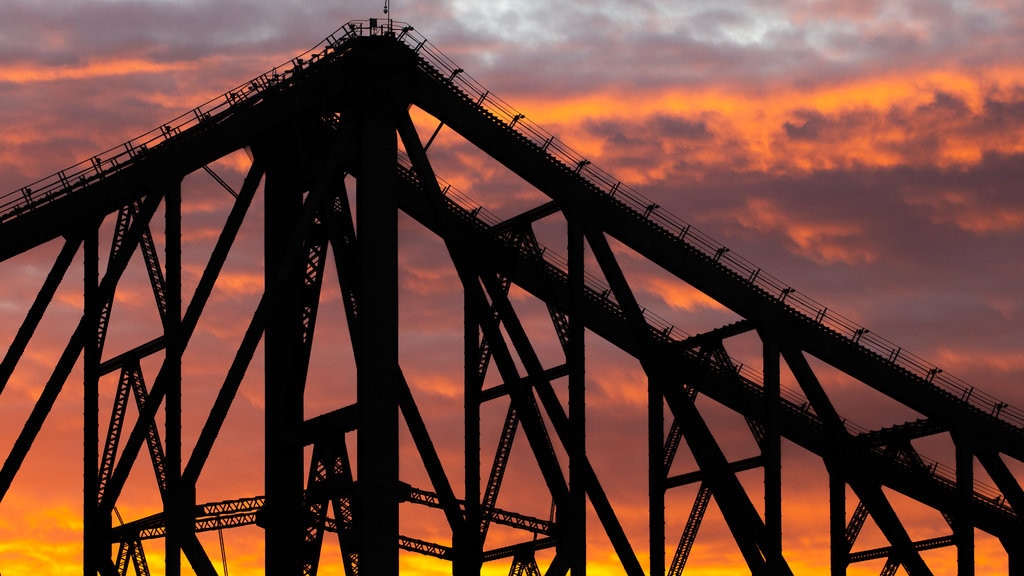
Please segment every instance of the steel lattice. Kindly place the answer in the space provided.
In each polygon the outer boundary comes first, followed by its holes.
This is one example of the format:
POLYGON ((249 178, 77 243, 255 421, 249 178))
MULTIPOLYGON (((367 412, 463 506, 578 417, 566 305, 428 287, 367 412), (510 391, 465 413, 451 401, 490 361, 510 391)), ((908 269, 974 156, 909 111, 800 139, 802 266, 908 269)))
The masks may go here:
MULTIPOLYGON (((626 574, 683 574, 708 506, 714 502, 751 573, 791 574, 781 537, 782 439, 820 458, 829 475, 832 571, 844 574, 849 563, 886 558, 884 573, 930 574, 921 550, 954 546, 962 566, 972 565, 975 529, 1000 539, 1015 575, 1024 570, 1024 492, 1004 459, 1024 460, 1024 413, 976 390, 800 293, 605 173, 486 90, 408 26, 390 21, 350 22, 307 53, 132 141, 0 199, 0 258, 7 259, 63 236, 63 248, 0 367, 2 392, 75 255, 82 252, 86 271, 83 315, 0 473, 0 498, 5 497, 53 404, 82 356, 88 412, 97 412, 102 377, 119 373, 103 441, 97 421, 86 420, 86 573, 149 573, 141 541, 162 537, 171 559, 183 554, 197 574, 216 573, 197 533, 253 525, 265 530, 268 574, 316 574, 326 533, 336 534, 346 573, 397 574, 399 549, 451 562, 453 574, 479 573, 483 562, 510 561, 510 574, 584 572, 588 531, 602 531, 626 574), (447 249, 464 301, 464 479, 453 480, 398 359, 398 212, 424 227, 447 249), (644 373, 648 412, 648 471, 635 490, 649 493, 648 539, 633 539, 588 454, 585 407, 585 337, 601 339, 636 360, 644 373), (182 364, 196 331, 254 198, 264 193, 264 287, 194 446, 182 447, 182 364), (266 389, 265 495, 205 504, 197 501, 196 488, 260 345, 266 389), (499 218, 439 178, 408 110, 422 109, 548 197, 543 203, 511 218, 499 218), (336 273, 356 367, 355 402, 307 419, 304 401, 326 275, 336 273), (741 316, 740 321, 692 335, 643 308, 610 240, 622 245, 741 316), (232 207, 187 302, 182 295, 181 180, 202 169, 231 195, 232 207), (116 291, 135 251, 141 254, 161 324, 157 336, 106 356, 116 291), (874 430, 856 428, 833 403, 807 358, 812 356, 923 416, 874 430), (114 527, 110 519, 145 443, 164 511, 114 527), (539 472, 548 519, 498 506, 514 450, 527 452, 539 472), (698 406, 707 399, 746 419, 757 455, 730 460, 698 406), (945 517, 951 534, 912 540, 888 494, 895 491, 945 517), (543 303, 562 355, 554 362, 540 353, 514 300, 523 293, 543 303), (687 519, 673 556, 667 553, 666 492, 691 484, 699 486, 692 508, 674 513, 687 519), (437 511, 446 538, 439 542, 400 533, 399 505, 437 511), (429 488, 413 487, 398 478, 399 428, 407 429, 429 488), (238 191, 211 169, 211 162, 242 149, 251 150, 252 164, 238 191), (945 433, 955 444, 956 466, 952 469, 922 457, 911 441, 945 433), (739 336, 756 337, 764 354, 760 370, 730 358, 728 345, 739 336), (553 216, 564 224, 566 257, 540 244, 534 225, 553 216), (869 517, 889 545, 856 551, 857 539, 869 517), (757 503, 737 475, 749 469, 763 474, 764 499, 757 503), (498 440, 492 461, 482 460, 481 429, 495 429, 498 440), (115 231, 101 268, 98 231, 109 216, 115 231), (675 473, 676 455, 685 446, 698 469, 675 473), (480 412, 488 401, 502 404, 503 421, 488 422, 480 412), (973 477, 976 461, 996 485, 988 488, 973 477), (491 525, 516 535, 496 546, 491 525), (782 386, 781 371, 792 373, 799 390, 782 386), (850 494, 857 500, 851 516, 845 506, 850 494)), ((169 560, 167 574, 180 573, 179 560, 169 560)))

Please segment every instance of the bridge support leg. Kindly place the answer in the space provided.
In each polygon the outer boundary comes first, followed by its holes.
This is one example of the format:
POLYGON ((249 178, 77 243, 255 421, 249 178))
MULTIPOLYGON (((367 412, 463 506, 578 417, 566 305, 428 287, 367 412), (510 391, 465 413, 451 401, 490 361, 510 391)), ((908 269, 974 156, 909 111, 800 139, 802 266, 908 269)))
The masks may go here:
POLYGON ((664 413, 664 402, 659 379, 648 378, 648 428, 649 506, 650 576, 663 576, 665 572, 665 481, 667 472, 665 468, 664 413))
POLYGON ((779 427, 781 398, 780 369, 780 351, 775 341, 762 334, 763 342, 763 364, 765 411, 766 415, 762 451, 764 460, 765 510, 765 525, 766 533, 764 554, 769 574, 779 574, 782 570, 782 525, 781 436, 779 427))
POLYGON ((1008 576, 1024 576, 1024 550, 1017 548, 1006 547, 1008 554, 1008 576))
POLYGON ((96 230, 88 230, 86 234, 84 245, 84 289, 83 294, 85 322, 84 355, 84 434, 83 447, 84 477, 83 492, 84 500, 83 570, 84 576, 96 576, 103 558, 109 555, 109 550, 104 554, 104 547, 110 545, 105 537, 109 529, 109 521, 104 525, 99 505, 99 413, 99 320, 102 303, 98 294, 99 272, 98 239, 96 230))
POLYGON ((177 576, 181 571, 181 555, 182 547, 194 529, 192 513, 195 498, 194 491, 182 485, 182 367, 183 341, 181 327, 181 258, 181 185, 177 182, 169 186, 165 195, 165 237, 167 317, 163 320, 166 345, 166 376, 167 388, 165 404, 165 457, 167 484, 164 506, 167 523, 167 535, 165 545, 167 576, 177 576))
POLYGON ((829 471, 829 509, 831 576, 846 576, 848 563, 848 543, 846 533, 846 485, 842 477, 832 471, 829 471))
POLYGON ((274 150, 275 163, 268 165, 265 182, 265 285, 267 289, 267 315, 264 339, 265 361, 265 467, 266 502, 263 521, 266 543, 266 573, 287 576, 301 576, 303 564, 302 551, 304 539, 303 494, 305 475, 303 447, 290 438, 303 421, 303 373, 296 370, 295 351, 301 349, 303 269, 287 264, 296 260, 302 247, 295 236, 302 214, 302 191, 297 184, 297 168, 287 152, 274 150))
POLYGON ((397 547, 399 516, 397 495, 399 478, 398 407, 398 311, 396 166, 397 162, 396 120, 383 104, 365 103, 370 110, 363 116, 361 132, 361 169, 357 182, 357 234, 359 247, 360 309, 357 391, 360 418, 357 436, 358 455, 357 523, 360 536, 360 573, 386 576, 398 574, 398 551, 397 547))
POLYGON ((587 476, 586 467, 585 366, 585 341, 584 320, 582 316, 584 292, 584 239, 583 228, 571 218, 568 224, 569 301, 569 337, 566 351, 569 370, 568 380, 569 460, 569 514, 571 519, 567 533, 572 576, 586 576, 586 480, 587 476))
POLYGON ((464 299, 464 385, 465 485, 465 522, 463 527, 453 535, 453 547, 455 551, 453 562, 453 574, 457 576, 467 576, 479 574, 482 562, 481 526, 482 522, 480 485, 481 481, 481 424, 480 395, 482 388, 479 313, 467 293, 464 299))
POLYGON ((974 476, 973 472, 974 458, 968 442, 961 434, 954 434, 956 469, 956 477, 957 491, 954 521, 954 538, 957 550, 957 556, 958 576, 974 576, 975 572, 974 557, 975 548, 974 527, 971 510, 974 493, 974 476))

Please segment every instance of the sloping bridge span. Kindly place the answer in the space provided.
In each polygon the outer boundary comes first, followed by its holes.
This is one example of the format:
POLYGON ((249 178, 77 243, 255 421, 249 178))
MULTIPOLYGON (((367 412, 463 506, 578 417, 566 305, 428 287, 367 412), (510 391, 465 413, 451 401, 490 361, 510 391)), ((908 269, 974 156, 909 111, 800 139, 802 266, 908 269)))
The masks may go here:
POLYGON ((81 356, 86 397, 85 572, 106 574, 148 571, 141 541, 163 538, 169 575, 182 571, 181 555, 196 573, 216 573, 196 533, 255 524, 265 529, 267 573, 316 574, 326 531, 336 535, 346 573, 397 574, 400 548, 450 561, 455 574, 478 573, 483 562, 511 561, 510 574, 541 573, 535 551, 554 548, 546 574, 585 573, 587 530, 604 531, 626 574, 682 574, 710 500, 717 505, 742 560, 754 574, 791 574, 782 540, 782 438, 819 457, 828 473, 831 572, 844 575, 850 563, 885 557, 884 573, 932 574, 920 551, 953 545, 961 574, 973 574, 976 528, 1000 540, 1012 574, 1024 572, 1024 494, 1006 459, 1024 461, 1024 413, 960 381, 781 282, 604 172, 485 89, 408 26, 388 21, 353 21, 306 53, 141 137, 0 198, 0 259, 7 260, 59 238, 65 245, 0 365, 2 393, 76 254, 82 252, 86 279, 83 316, 0 471, 0 496, 4 498, 54 404, 81 356), (465 478, 450 478, 398 361, 398 251, 396 216, 400 210, 442 241, 460 280, 465 307, 464 437, 465 478), (631 539, 587 454, 584 338, 588 331, 639 361, 648 400, 648 473, 635 489, 649 496, 647 539, 631 539), (182 447, 181 359, 258 190, 265 196, 265 287, 195 446, 182 447), (266 416, 265 495, 209 504, 197 504, 196 486, 260 341, 265 350, 266 416), (437 177, 427 151, 433 137, 418 132, 408 112, 411 105, 426 112, 551 199, 510 219, 498 218, 437 177), (357 369, 354 405, 316 408, 320 417, 305 419, 303 398, 327 258, 333 257, 357 369), (639 303, 608 239, 613 239, 735 313, 740 321, 694 335, 656 318, 639 303), (234 205, 189 302, 182 301, 181 180, 199 169, 207 171, 234 197, 234 205), (103 349, 118 282, 136 251, 145 259, 161 320, 151 339, 108 356, 103 349), (922 416, 872 431, 848 422, 819 381, 810 356, 922 416), (515 436, 524 437, 553 505, 550 519, 534 517, 496 507, 515 436), (164 512, 114 527, 116 502, 144 446, 156 476, 164 512), (547 306, 565 361, 545 367, 508 295, 513 284, 547 306), (744 417, 758 449, 757 456, 733 462, 697 405, 701 395, 744 417), (440 509, 452 534, 441 544, 401 534, 400 502, 440 509), (948 533, 914 541, 889 494, 893 491, 942 514, 948 533), (431 485, 426 491, 404 484, 398 476, 399 417, 405 422, 431 485), (234 189, 209 168, 214 161, 244 148, 254 159, 240 190, 234 189), (763 352, 760 371, 741 365, 727 354, 729 338, 755 333, 763 352), (540 245, 532 226, 548 217, 562 218, 567 256, 540 245), (923 457, 912 441, 946 434, 954 447, 953 467, 923 457), (100 377, 120 372, 109 426, 97 421, 100 377), (689 510, 666 510, 667 491, 698 483, 698 499, 689 510), (522 531, 522 542, 496 547, 486 538, 492 522, 522 531), (96 231, 113 217, 115 233, 105 268, 101 269, 96 231), (855 545, 868 517, 889 544, 868 550, 855 545), (481 405, 500 398, 509 405, 504 423, 481 420, 481 405), (753 498, 737 475, 754 468, 763 474, 763 498, 753 498), (150 222, 161 207, 167 221, 162 263, 150 222), (672 462, 684 442, 698 469, 673 475, 672 462), (480 428, 501 430, 494 460, 485 459, 480 428), (666 530, 666 515, 688 518, 677 546, 666 530), (147 387, 140 359, 159 358, 161 368, 147 387), (781 386, 783 367, 796 379, 798 391, 781 386), (140 414, 133 423, 125 415, 132 396, 140 414), (974 478, 977 463, 995 486, 974 478), (167 415, 163 430, 154 423, 160 409, 167 415), (599 521, 587 526, 588 507, 599 521))

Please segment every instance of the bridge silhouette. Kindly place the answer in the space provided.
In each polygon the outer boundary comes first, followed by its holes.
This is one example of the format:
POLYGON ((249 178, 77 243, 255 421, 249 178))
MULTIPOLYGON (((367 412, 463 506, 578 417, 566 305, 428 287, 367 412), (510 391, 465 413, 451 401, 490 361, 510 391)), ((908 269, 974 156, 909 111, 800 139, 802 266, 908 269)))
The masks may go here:
POLYGON ((845 574, 852 563, 884 559, 883 573, 932 574, 922 550, 955 546, 959 575, 974 574, 976 530, 994 536, 1004 547, 1010 574, 1024 574, 1024 494, 1007 461, 1024 459, 1024 412, 970 386, 794 289, 606 173, 491 93, 407 25, 387 20, 352 21, 302 55, 123 145, 0 198, 0 259, 8 260, 55 241, 62 246, 0 364, 0 393, 6 387, 76 257, 84 263, 83 313, 0 470, 0 499, 6 497, 59 394, 72 386, 73 367, 81 361, 84 395, 84 573, 149 574, 144 547, 162 538, 168 573, 217 574, 197 534, 253 524, 263 527, 268 574, 317 574, 325 540, 336 540, 345 574, 398 574, 400 549, 450 561, 453 574, 478 574, 485 563, 504 562, 511 574, 585 574, 588 530, 604 532, 625 574, 682 575, 710 502, 719 508, 739 556, 753 574, 792 574, 782 537, 783 438, 820 459, 828 478, 831 574, 845 574), (464 302, 464 385, 463 479, 452 479, 400 364, 398 218, 400 212, 437 237, 451 258, 464 302), (638 361, 648 404, 647 474, 635 474, 635 491, 648 494, 648 534, 632 540, 588 455, 585 339, 600 339, 638 361), (248 215, 257 192, 263 190, 264 289, 194 446, 183 446, 182 361, 248 215), (209 503, 197 502, 197 487, 243 380, 262 343, 265 390, 265 494, 209 503), (514 217, 502 219, 437 176, 427 152, 442 126, 453 131, 548 198, 514 217), (353 405, 323 407, 307 420, 304 397, 327 262, 332 257, 357 369, 353 405), (647 311, 620 265, 614 246, 621 245, 740 316, 741 320, 693 335, 647 311), (191 294, 183 293, 182 188, 185 175, 208 173, 234 202, 191 294), (118 288, 135 253, 144 261, 159 316, 150 336, 112 354, 104 347, 118 288), (843 374, 922 417, 871 429, 849 422, 820 380, 821 365, 843 374), (500 508, 498 499, 517 435, 542 476, 552 515, 540 517, 500 508), (712 401, 744 419, 759 454, 731 461, 697 402, 712 401), (513 286, 545 304, 561 348, 558 363, 545 363, 510 295, 513 286), (134 469, 153 466, 163 512, 122 522, 116 506, 134 469), (439 509, 451 539, 438 543, 402 534, 400 503, 439 509), (891 496, 895 493, 942 514, 949 529, 925 540, 912 539, 891 496), (399 477, 400 427, 406 426, 430 485, 416 488, 399 477), (250 153, 249 173, 236 191, 210 165, 241 150, 250 153), (953 467, 922 457, 912 441, 938 436, 948 438, 955 451, 953 467), (762 365, 739 364, 727 351, 732 338, 756 337, 762 365), (533 227, 546 218, 560 223, 567 255, 542 245, 533 227), (858 547, 858 536, 870 517, 888 544, 879 548, 858 547), (408 111, 412 105, 442 122, 432 134, 419 133, 408 111), (698 487, 692 507, 668 507, 666 495, 683 486, 698 487), (490 546, 487 531, 497 524, 519 535, 514 545, 490 546), (685 444, 697 469, 673 474, 676 454, 685 444), (756 469, 764 475, 754 495, 737 474, 756 469), (500 422, 481 414, 488 401, 507 407, 500 422), (485 429, 499 438, 492 460, 481 440, 485 429), (687 518, 681 533, 668 533, 666 515, 687 518), (102 251, 98 232, 113 227, 113 242, 102 251), (978 465, 995 486, 975 478, 978 465), (797 387, 782 386, 787 370, 797 387), (163 214, 163 237, 154 224, 163 214))

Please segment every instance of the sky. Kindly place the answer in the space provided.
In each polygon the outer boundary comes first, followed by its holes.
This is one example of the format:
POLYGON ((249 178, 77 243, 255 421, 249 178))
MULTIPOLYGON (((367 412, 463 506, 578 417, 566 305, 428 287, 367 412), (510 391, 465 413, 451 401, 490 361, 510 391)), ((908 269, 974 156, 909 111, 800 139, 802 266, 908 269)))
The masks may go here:
MULTIPOLYGON (((489 90, 602 168, 803 293, 1013 406, 1024 406, 1024 268, 1020 263, 1024 233, 1024 7, 1012 0, 780 1, 669 2, 396 0, 390 8, 489 90)), ((349 20, 382 16, 379 1, 201 0, 0 0, 0 192, 11 191, 139 135, 308 49, 349 20)), ((402 364, 452 479, 461 478, 461 293, 443 245, 407 218, 401 220, 402 364)), ((81 573, 81 398, 73 384, 62 395, 0 510, 0 574, 11 575, 81 573)), ((646 567, 645 395, 639 363, 590 336, 587 391, 590 457, 646 567)), ((187 405, 208 406, 262 289, 260 220, 246 224, 186 358, 187 405)), ((825 474, 819 460, 785 443, 784 547, 796 573, 819 573, 828 567, 825 474)), ((81 311, 79 257, 0 402, 0 445, 6 454, 81 311)), ((201 501, 261 494, 261 383, 248 378, 198 489, 201 501)), ((542 202, 541 195, 447 129, 430 151, 437 174, 492 211, 505 217, 542 202)), ((688 333, 697 333, 736 319, 732 314, 617 243, 613 245, 643 305, 688 333)), ((336 283, 325 288, 306 411, 310 417, 353 401, 353 392, 330 376, 353 373, 336 283)), ((194 284, 231 199, 202 173, 185 179, 186 287, 194 284)), ((60 247, 52 243, 0 264, 0 346, 7 347, 60 247)), ((141 265, 135 261, 115 304, 108 354, 151 336, 157 319, 141 265)), ((917 416, 824 367, 821 376, 850 419, 866 426, 892 425, 917 416)), ((732 573, 742 561, 713 505, 686 572, 701 575, 732 573)), ((541 487, 520 435, 500 505, 545 517, 549 505, 534 496, 541 487)), ((231 574, 258 573, 262 562, 259 528, 225 532, 231 574)), ((511 295, 548 364, 559 354, 543 306, 519 290, 511 295)), ((750 457, 752 445, 741 419, 705 402, 700 405, 734 458, 750 457)), ((118 508, 127 520, 155 512, 153 481, 139 465, 118 508)), ((944 536, 941 516, 893 496, 914 537, 944 536)), ((1006 573, 1005 555, 993 539, 978 535, 978 575, 1006 573)), ((403 507, 403 528, 424 539, 449 540, 436 519, 403 507)), ((593 523, 589 536, 592 573, 619 573, 607 542, 593 523)), ((670 493, 669 558, 696 488, 670 493)), ((238 188, 249 161, 242 153, 215 162, 214 169, 238 188)), ((484 458, 492 451, 505 407, 487 405, 484 458)), ((428 487, 405 437, 402 475, 417 486, 428 487)), ((402 555, 404 572, 442 574, 447 565, 402 555)), ((947 549, 924 555, 936 573, 955 573, 955 555, 947 549)), ((930 458, 950 462, 948 446, 940 440, 918 446, 930 458)), ((538 231, 553 251, 565 250, 554 224, 538 231)), ((186 416, 186 446, 201 426, 202 409, 186 416)), ((437 122, 423 113, 413 113, 424 140, 437 122)), ((758 504, 759 476, 748 471, 740 476, 758 504)), ((202 540, 219 568, 217 537, 202 540)), ((862 547, 883 545, 869 524, 862 547)), ((162 564, 162 545, 146 548, 152 563, 162 564)), ((751 356, 751 342, 736 342, 736 357, 751 356)), ((879 573, 882 564, 868 564, 849 573, 879 573)), ((494 531, 494 543, 511 542, 512 534, 494 531)), ((109 403, 113 383, 108 380, 101 404, 109 403)), ((1024 478, 1024 463, 1010 464, 1024 478)))

